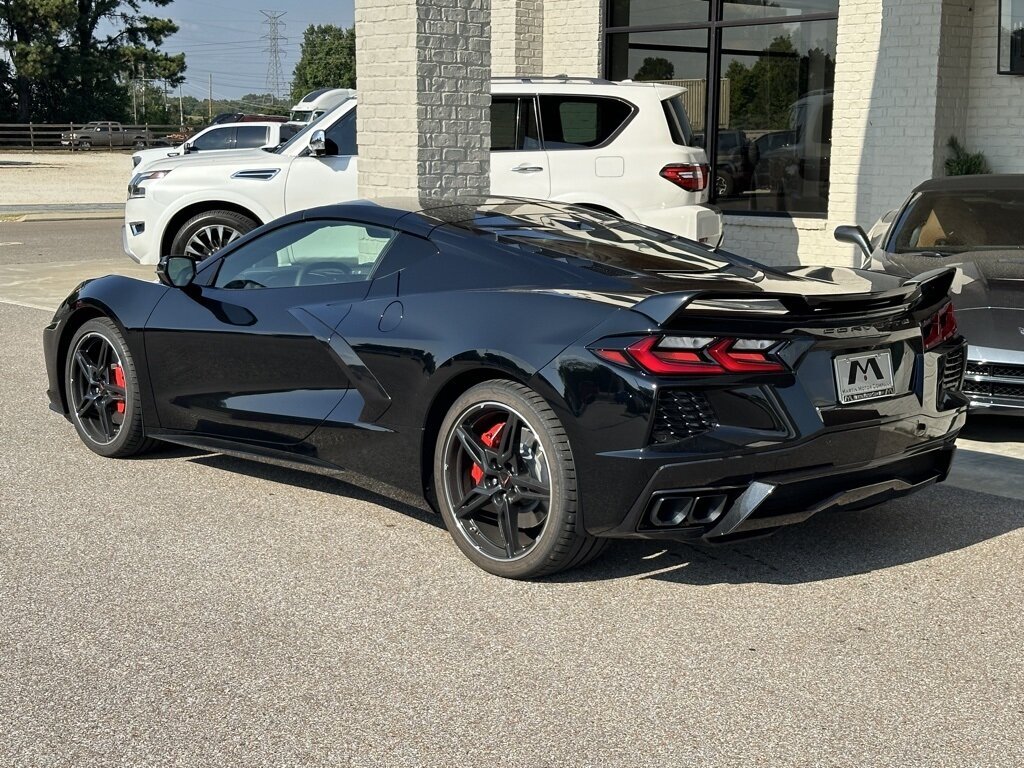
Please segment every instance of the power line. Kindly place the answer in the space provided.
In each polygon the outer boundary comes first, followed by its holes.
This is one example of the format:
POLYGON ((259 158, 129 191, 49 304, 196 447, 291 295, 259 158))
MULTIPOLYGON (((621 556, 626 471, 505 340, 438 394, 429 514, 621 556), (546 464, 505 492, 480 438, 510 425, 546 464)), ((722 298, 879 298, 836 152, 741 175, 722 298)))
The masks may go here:
POLYGON ((265 17, 264 23, 269 30, 262 38, 268 41, 266 51, 268 55, 268 68, 266 82, 266 91, 272 95, 272 103, 283 95, 284 79, 281 57, 281 44, 286 40, 281 33, 285 25, 281 20, 286 12, 261 10, 261 14, 265 17))

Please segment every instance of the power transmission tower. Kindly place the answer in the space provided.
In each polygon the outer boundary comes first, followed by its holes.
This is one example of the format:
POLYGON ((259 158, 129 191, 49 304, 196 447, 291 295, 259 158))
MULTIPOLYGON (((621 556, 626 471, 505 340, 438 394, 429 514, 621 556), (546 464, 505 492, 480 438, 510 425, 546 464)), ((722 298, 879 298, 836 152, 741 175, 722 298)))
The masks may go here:
POLYGON ((285 25, 281 20, 287 12, 281 12, 261 10, 265 18, 263 24, 267 26, 268 32, 261 37, 269 43, 264 50, 268 55, 268 68, 266 82, 266 89, 271 98, 272 104, 283 95, 284 79, 282 64, 281 44, 287 40, 281 33, 285 25))

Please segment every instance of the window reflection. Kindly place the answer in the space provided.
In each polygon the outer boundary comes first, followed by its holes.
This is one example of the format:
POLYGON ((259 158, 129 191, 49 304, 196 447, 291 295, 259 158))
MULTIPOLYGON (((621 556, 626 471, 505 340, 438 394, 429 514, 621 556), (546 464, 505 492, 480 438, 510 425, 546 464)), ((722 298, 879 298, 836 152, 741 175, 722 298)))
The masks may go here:
POLYGON ((609 59, 610 79, 617 80, 631 79, 637 81, 659 82, 684 87, 688 91, 681 97, 691 126, 697 132, 704 131, 707 93, 706 88, 708 45, 708 32, 704 30, 650 32, 609 35, 609 59))
POLYGON ((826 21, 799 24, 728 28, 724 30, 721 64, 723 75, 722 104, 728 106, 720 120, 715 185, 718 202, 725 209, 814 213, 827 213, 833 106, 836 22, 826 21))
POLYGON ((706 147, 709 95, 718 104, 712 148, 717 151, 711 200, 726 210, 769 213, 826 214, 830 166, 837 19, 809 20, 809 14, 838 14, 838 0, 726 0, 716 3, 645 0, 641 2, 612 1, 609 6, 610 27, 701 24, 700 28, 651 31, 617 31, 607 34, 607 74, 611 79, 661 82, 687 88, 681 99, 693 130, 689 143, 706 147), (719 78, 708 92, 709 51, 713 40, 720 41, 721 55, 716 67, 719 78))

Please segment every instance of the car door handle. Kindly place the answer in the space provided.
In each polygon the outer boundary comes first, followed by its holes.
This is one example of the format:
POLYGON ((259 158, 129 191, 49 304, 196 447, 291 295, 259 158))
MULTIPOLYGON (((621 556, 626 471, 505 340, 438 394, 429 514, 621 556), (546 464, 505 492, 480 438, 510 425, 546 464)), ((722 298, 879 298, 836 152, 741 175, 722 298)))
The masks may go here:
POLYGON ((541 172, 545 169, 541 166, 534 166, 523 164, 510 169, 511 171, 519 173, 534 173, 541 172))

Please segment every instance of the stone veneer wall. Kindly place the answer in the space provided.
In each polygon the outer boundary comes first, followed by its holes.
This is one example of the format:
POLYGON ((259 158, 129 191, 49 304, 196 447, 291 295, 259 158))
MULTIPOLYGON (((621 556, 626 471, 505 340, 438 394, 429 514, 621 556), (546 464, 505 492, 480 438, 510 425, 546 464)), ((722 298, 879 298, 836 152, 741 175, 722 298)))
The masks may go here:
POLYGON ((491 28, 492 32, 491 56, 493 77, 521 77, 543 74, 544 34, 544 4, 542 0, 492 0, 491 28))
POLYGON ((490 107, 490 0, 359 0, 356 5, 357 52, 359 75, 358 119, 360 196, 369 198, 387 196, 446 197, 457 193, 486 195, 489 191, 490 107))

